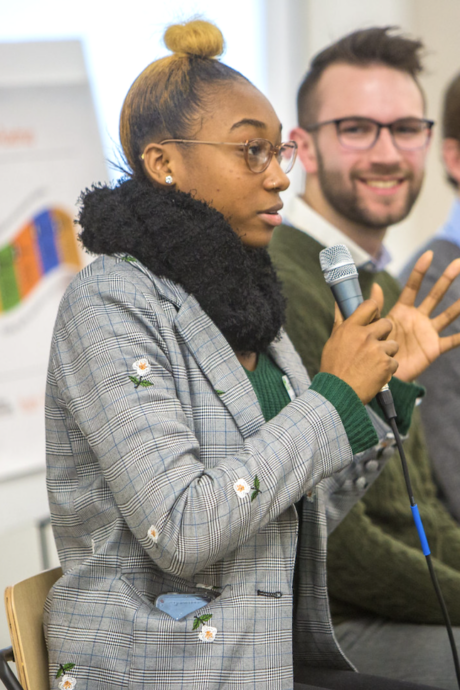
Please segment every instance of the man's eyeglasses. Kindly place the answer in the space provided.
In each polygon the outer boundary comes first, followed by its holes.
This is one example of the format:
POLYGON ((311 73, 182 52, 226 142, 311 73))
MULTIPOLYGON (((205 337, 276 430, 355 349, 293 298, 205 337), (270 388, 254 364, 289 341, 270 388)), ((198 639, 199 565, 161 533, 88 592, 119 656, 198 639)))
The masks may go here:
POLYGON ((309 132, 317 131, 321 127, 331 124, 335 125, 339 141, 344 147, 354 150, 365 150, 370 149, 376 144, 382 129, 387 128, 391 135, 395 147, 401 150, 409 151, 426 148, 431 136, 431 132, 434 122, 426 119, 411 118, 402 118, 390 123, 385 124, 369 118, 357 117, 349 117, 316 123, 305 128, 309 132))
POLYGON ((257 138, 242 143, 216 142, 182 139, 167 139, 160 142, 161 145, 170 143, 187 144, 221 145, 230 146, 235 146, 244 149, 244 155, 245 161, 249 169, 254 173, 263 173, 269 166, 273 156, 275 156, 277 161, 284 173, 289 173, 295 162, 297 151, 297 143, 293 141, 282 143, 277 146, 273 146, 271 142, 265 139, 257 138))

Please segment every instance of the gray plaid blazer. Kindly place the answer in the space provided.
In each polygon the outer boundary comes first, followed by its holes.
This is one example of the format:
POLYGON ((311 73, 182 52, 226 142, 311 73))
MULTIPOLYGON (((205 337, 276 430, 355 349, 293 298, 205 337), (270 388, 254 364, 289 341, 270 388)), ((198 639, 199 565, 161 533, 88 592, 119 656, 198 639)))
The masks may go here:
MULTIPOLYGON (((327 525, 335 526, 379 472, 381 449, 374 448, 354 459, 339 414, 325 398, 309 389, 309 377, 286 335, 271 346, 270 354, 288 377, 296 398, 266 424, 252 386, 227 341, 191 295, 169 280, 160 279, 130 257, 101 257, 83 270, 69 287, 60 306, 51 349, 46 402, 47 444, 47 480, 54 533, 64 574, 51 591, 45 609, 45 631, 49 653, 52 688, 59 664, 75 663, 70 673, 78 681, 78 690, 157 689, 250 689, 291 690, 294 664, 351 668, 334 639, 328 606, 325 569, 327 525), (157 595, 168 593, 211 593, 212 602, 178 622, 154 606, 157 595), (293 578, 299 533, 298 574, 293 602, 293 578), (300 531, 294 503, 302 500, 300 531)), ((388 429, 375 417, 383 448, 388 429)))

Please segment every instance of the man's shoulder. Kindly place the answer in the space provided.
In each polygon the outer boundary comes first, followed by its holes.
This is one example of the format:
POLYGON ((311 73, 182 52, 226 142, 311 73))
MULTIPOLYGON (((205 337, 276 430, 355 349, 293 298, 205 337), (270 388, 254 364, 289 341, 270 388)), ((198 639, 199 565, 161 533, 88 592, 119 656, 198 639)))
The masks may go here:
POLYGON ((305 261, 311 262, 320 268, 319 259, 319 252, 325 247, 321 243, 305 232, 293 226, 281 224, 275 231, 269 247, 269 252, 274 260, 286 258, 303 265, 305 261))
POLYGON ((305 232, 289 225, 281 225, 276 229, 269 247, 269 252, 275 267, 283 282, 295 283, 300 281, 305 283, 305 275, 309 274, 310 282, 323 281, 319 258, 320 250, 325 249, 323 245, 305 232))
POLYGON ((429 270, 429 274, 433 275, 440 275, 452 260, 460 257, 460 246, 447 239, 433 237, 414 253, 404 267, 399 276, 404 283, 408 278, 410 273, 419 257, 427 250, 433 250, 433 260, 429 270))

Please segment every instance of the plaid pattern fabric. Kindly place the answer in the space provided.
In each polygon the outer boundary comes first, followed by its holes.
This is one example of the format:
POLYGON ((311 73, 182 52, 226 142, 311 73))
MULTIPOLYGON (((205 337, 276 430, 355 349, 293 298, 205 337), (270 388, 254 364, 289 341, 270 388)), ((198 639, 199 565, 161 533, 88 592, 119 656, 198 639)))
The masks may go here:
MULTIPOLYGON (((45 628, 52 680, 60 664, 73 663, 79 690, 155 689, 174 690, 253 689, 288 690, 293 687, 293 653, 297 663, 350 668, 334 640, 328 607, 325 570, 327 518, 336 523, 365 490, 356 481, 364 472, 363 458, 353 461, 343 425, 334 407, 309 387, 308 376, 286 335, 271 347, 271 355, 288 377, 298 397, 270 422, 265 423, 254 390, 229 345, 192 296, 170 281, 157 278, 138 262, 124 257, 100 257, 77 276, 63 297, 53 337, 47 387, 47 480, 54 533, 64 574, 51 591, 45 610, 45 628), (208 605, 178 622, 153 606, 156 597, 167 592, 213 592, 214 600, 208 605), (293 504, 317 485, 318 491, 303 501, 298 590, 295 604, 293 649, 293 576, 299 521, 293 504), (143 358, 151 368, 142 379, 133 366, 143 358), (338 502, 329 498, 333 490, 339 497, 338 502)), ((382 424, 378 431, 382 439, 387 430, 382 424)), ((374 448, 365 457, 377 457, 374 448)))

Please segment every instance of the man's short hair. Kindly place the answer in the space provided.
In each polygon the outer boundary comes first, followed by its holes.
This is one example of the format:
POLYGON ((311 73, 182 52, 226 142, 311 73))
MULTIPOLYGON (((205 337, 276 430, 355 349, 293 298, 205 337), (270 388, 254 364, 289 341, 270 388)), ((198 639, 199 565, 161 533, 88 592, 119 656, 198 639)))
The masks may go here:
POLYGON ((359 30, 345 36, 316 55, 311 62, 310 67, 299 89, 297 101, 299 125, 305 129, 309 125, 314 124, 318 105, 316 95, 316 88, 321 76, 326 69, 333 64, 346 64, 354 66, 363 67, 374 65, 382 65, 405 72, 411 76, 417 84, 423 96, 423 92, 417 79, 418 74, 423 70, 420 54, 424 47, 423 42, 390 33, 398 29, 396 27, 387 26, 359 30))
MULTIPOLYGON (((442 120, 442 135, 444 139, 448 138, 457 139, 460 143, 460 73, 450 82, 444 96, 442 120)), ((459 186, 458 182, 448 174, 447 178, 454 188, 458 190, 459 186)))

